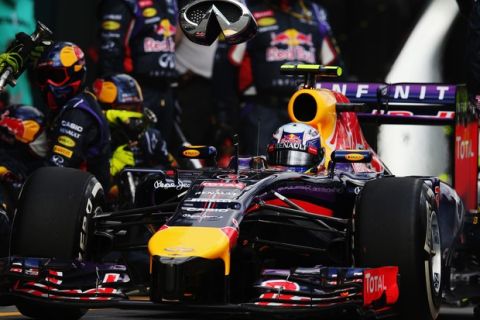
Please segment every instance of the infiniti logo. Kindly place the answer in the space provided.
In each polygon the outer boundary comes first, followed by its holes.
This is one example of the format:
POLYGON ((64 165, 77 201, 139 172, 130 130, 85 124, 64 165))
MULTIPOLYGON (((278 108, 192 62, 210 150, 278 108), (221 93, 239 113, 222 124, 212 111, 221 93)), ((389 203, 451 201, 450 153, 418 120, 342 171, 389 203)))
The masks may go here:
POLYGON ((180 26, 187 37, 193 42, 204 45, 211 45, 218 37, 222 32, 226 42, 230 44, 236 44, 247 41, 255 35, 257 29, 257 25, 252 15, 246 6, 238 1, 234 0, 195 0, 180 9, 180 26))

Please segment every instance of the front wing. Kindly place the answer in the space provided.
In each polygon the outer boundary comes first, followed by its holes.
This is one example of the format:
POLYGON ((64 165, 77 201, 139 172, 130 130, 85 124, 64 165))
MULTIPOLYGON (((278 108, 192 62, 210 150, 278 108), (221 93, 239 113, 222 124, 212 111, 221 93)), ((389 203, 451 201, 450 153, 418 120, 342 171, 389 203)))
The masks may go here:
POLYGON ((394 305, 399 297, 398 267, 360 268, 338 268, 332 267, 298 268, 291 270, 271 269, 263 271, 261 280, 255 286, 259 297, 246 303, 213 305, 195 305, 169 301, 164 303, 154 303, 147 300, 139 301, 128 294, 133 287, 126 266, 108 263, 100 264, 37 258, 10 257, 0 259, 0 305, 14 304, 20 300, 30 300, 49 304, 90 308, 152 309, 170 311, 233 314, 274 314, 278 316, 287 316, 334 315, 339 313, 352 312, 359 316, 384 316, 392 314, 394 305))

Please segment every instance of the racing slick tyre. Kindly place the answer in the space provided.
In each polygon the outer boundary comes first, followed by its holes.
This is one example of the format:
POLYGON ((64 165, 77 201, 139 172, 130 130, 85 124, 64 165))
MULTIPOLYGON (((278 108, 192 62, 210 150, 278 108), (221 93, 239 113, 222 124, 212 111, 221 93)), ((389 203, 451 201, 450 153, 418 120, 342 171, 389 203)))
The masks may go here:
POLYGON ((421 179, 410 177, 393 177, 380 179, 366 183, 357 203, 355 218, 355 246, 357 265, 363 267, 398 266, 400 277, 400 295, 398 305, 398 312, 401 319, 417 320, 429 320, 437 318, 440 307, 443 283, 442 278, 443 265, 441 255, 440 231, 437 216, 437 207, 434 194, 428 186, 421 179))
MULTIPOLYGON (((93 175, 76 169, 53 167, 47 167, 36 170, 26 181, 20 194, 17 211, 14 218, 12 236, 12 254, 16 256, 29 257, 52 258, 63 260, 87 260, 91 252, 91 246, 89 242, 93 231, 91 225, 92 217, 96 212, 100 211, 104 201, 104 194, 101 185, 93 175)), ((76 320, 83 316, 87 310, 75 307, 63 307, 49 304, 35 303, 17 303, 17 308, 23 315, 37 319, 49 319, 76 320)))

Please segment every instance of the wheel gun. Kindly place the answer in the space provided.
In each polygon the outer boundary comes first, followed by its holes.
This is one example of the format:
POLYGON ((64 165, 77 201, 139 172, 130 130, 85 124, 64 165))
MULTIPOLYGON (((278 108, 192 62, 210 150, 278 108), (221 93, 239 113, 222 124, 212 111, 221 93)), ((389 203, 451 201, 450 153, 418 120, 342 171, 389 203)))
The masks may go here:
POLYGON ((4 70, 0 72, 0 92, 3 91, 6 85, 15 86, 16 84, 16 80, 23 72, 31 56, 30 55, 34 48, 41 45, 49 45, 52 32, 45 25, 38 21, 35 30, 30 36, 22 32, 21 32, 16 35, 14 40, 5 53, 0 54, 0 64, 6 64, 4 70))

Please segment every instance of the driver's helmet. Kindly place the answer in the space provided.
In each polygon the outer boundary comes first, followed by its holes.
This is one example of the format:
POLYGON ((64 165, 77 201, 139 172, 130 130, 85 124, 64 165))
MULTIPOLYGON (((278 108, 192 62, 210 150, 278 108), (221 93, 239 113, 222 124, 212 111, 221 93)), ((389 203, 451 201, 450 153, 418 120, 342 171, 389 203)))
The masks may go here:
POLYGON ((93 85, 93 90, 99 102, 107 109, 115 109, 142 112, 143 97, 141 89, 137 81, 131 76, 127 74, 115 74, 101 78, 96 79, 93 85))
POLYGON ((40 58, 37 64, 36 71, 36 80, 44 97, 44 99, 50 109, 57 111, 64 106, 67 101, 71 99, 82 90, 85 82, 86 72, 86 67, 84 53, 78 46, 70 42, 57 42, 50 47, 40 58))
POLYGON ((323 162, 324 152, 320 140, 320 136, 317 130, 311 126, 303 123, 290 123, 282 126, 273 134, 273 138, 267 147, 267 160, 270 165, 284 167, 287 171, 304 172, 310 169, 315 168, 323 162))

